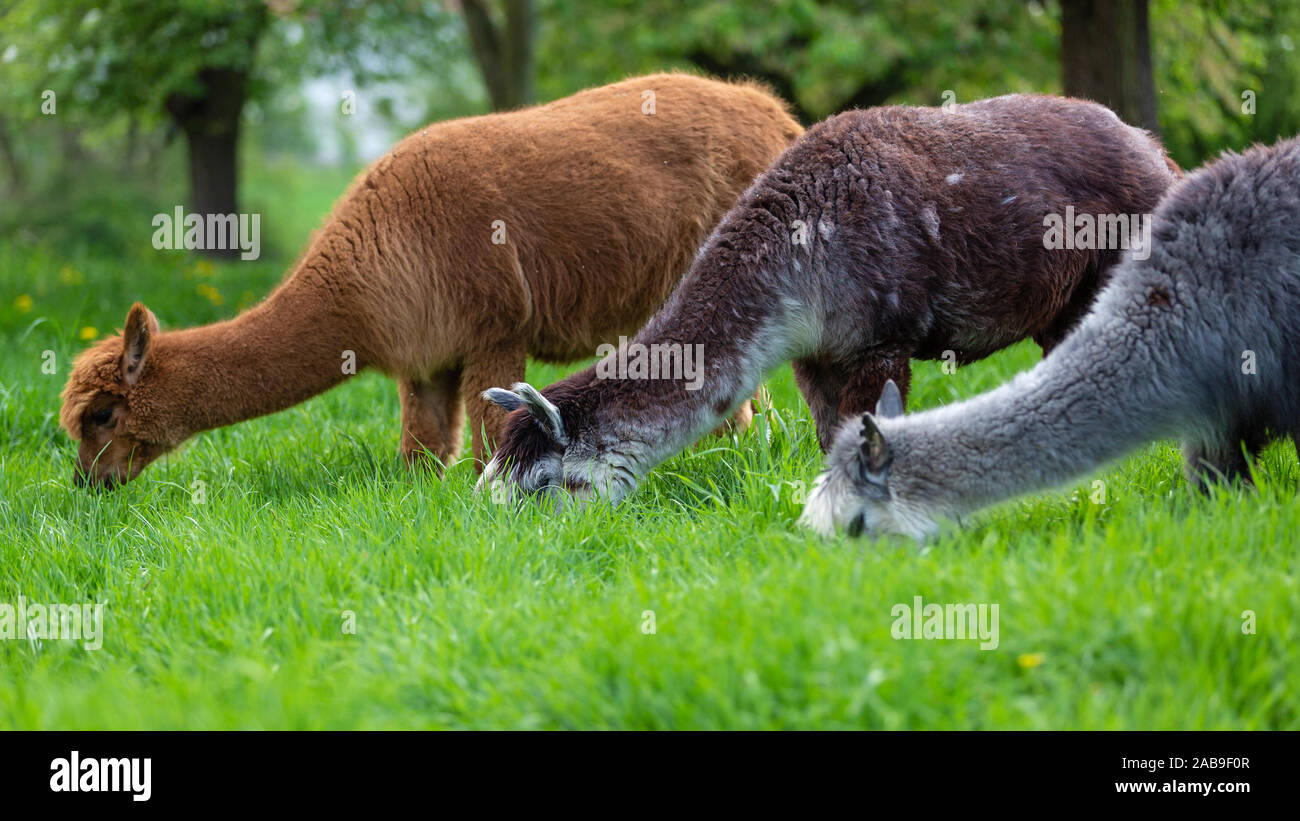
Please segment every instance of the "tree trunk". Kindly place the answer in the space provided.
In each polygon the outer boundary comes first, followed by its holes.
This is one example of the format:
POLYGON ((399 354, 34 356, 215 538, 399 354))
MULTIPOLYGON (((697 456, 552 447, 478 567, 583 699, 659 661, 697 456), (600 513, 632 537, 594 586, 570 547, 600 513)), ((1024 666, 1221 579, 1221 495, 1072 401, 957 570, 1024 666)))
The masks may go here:
MULTIPOLYGON (((201 69, 198 79, 203 92, 193 95, 173 94, 166 100, 166 107, 173 120, 187 138, 190 187, 189 212, 200 214, 237 214, 237 158, 240 117, 247 93, 247 72, 236 69, 201 69)), ((220 257, 235 257, 239 248, 222 249, 205 249, 204 253, 220 257)))
POLYGON ((1062 0, 1062 60, 1064 93, 1069 96, 1091 99, 1109 106, 1127 123, 1158 133, 1150 44, 1148 0, 1062 0))
POLYGON ((190 211, 201 214, 227 214, 238 213, 237 200, 237 131, 208 132, 201 129, 186 130, 191 188, 190 211))
POLYGON ((534 47, 536 28, 535 0, 505 0, 504 26, 498 26, 492 19, 484 0, 462 0, 461 5, 475 59, 483 76, 494 110, 508 110, 532 104, 536 100, 534 69, 534 47))
POLYGON ((4 160, 7 171, 12 184, 11 196, 15 196, 24 192, 26 185, 26 180, 23 165, 18 158, 11 135, 4 117, 0 114, 0 155, 4 160))

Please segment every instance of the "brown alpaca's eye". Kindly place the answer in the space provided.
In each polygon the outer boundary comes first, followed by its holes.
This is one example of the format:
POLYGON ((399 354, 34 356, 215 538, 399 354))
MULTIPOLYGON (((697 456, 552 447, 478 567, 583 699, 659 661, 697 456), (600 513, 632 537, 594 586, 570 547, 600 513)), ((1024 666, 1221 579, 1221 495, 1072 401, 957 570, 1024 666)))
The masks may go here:
POLYGON ((90 421, 93 425, 102 426, 107 424, 112 418, 113 412, 113 408, 106 408, 93 413, 90 418, 90 421))

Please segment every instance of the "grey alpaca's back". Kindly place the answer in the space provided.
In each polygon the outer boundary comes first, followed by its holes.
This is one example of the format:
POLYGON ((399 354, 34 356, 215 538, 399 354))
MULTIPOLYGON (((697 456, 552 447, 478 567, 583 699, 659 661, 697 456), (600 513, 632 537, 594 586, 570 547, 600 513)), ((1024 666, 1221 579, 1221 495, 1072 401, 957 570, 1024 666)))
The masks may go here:
POLYGON ((910 416, 853 421, 841 429, 802 520, 822 533, 841 527, 922 535, 934 532, 938 520, 1021 494, 1064 484, 1157 438, 1182 437, 1190 480, 1197 484, 1250 477, 1247 457, 1276 437, 1300 439, 1300 141, 1294 139, 1225 156, 1177 183, 1155 212, 1152 255, 1146 260, 1125 259, 1080 326, 1037 366, 995 390, 966 401, 910 416))
MULTIPOLYGON (((1063 345, 1062 357, 1089 349, 1088 333, 1106 333, 1115 321, 1152 322, 1146 342, 1155 384, 1167 386, 1176 402, 1169 417, 1184 438, 1191 478, 1202 483, 1213 478, 1250 478, 1243 448, 1253 454, 1274 437, 1300 434, 1300 200, 1300 137, 1267 148, 1256 147, 1240 155, 1230 154, 1198 171, 1173 189, 1156 212, 1153 255, 1146 261, 1128 260, 1116 274, 1115 294, 1099 302, 1097 322, 1086 322, 1076 343, 1063 345), (1119 316, 1107 322, 1103 307, 1117 310, 1119 316)), ((1144 426, 1139 413, 1135 425, 1144 426)))

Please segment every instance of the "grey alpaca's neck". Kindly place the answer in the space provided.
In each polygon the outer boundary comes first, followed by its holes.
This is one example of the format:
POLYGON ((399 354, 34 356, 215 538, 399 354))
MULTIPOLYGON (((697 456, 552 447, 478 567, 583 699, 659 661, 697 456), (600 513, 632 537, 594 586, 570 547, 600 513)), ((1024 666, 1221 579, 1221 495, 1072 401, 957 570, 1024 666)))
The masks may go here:
POLYGON ((1149 442, 1176 433, 1188 424, 1188 410, 1196 406, 1184 375, 1140 340, 1135 342, 1094 315, 1066 343, 1038 365, 998 389, 965 402, 906 417, 879 420, 880 429, 896 453, 888 482, 910 503, 925 505, 934 516, 959 515, 995 502, 1069 483, 1149 442))

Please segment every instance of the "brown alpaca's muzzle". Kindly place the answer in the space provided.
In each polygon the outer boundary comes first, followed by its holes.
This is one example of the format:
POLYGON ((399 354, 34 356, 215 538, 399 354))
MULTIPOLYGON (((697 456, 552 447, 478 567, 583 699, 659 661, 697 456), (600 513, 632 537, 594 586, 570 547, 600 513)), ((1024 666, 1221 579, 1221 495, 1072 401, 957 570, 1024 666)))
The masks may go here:
POLYGON ((112 490, 135 478, 166 449, 143 443, 118 446, 117 442, 111 441, 106 445, 97 449, 84 442, 76 462, 73 479, 75 486, 95 490, 112 490))
POLYGON ((119 485, 125 483, 114 473, 110 473, 100 476, 92 476, 78 464, 74 469, 74 483, 77 487, 92 490, 113 490, 119 485))

